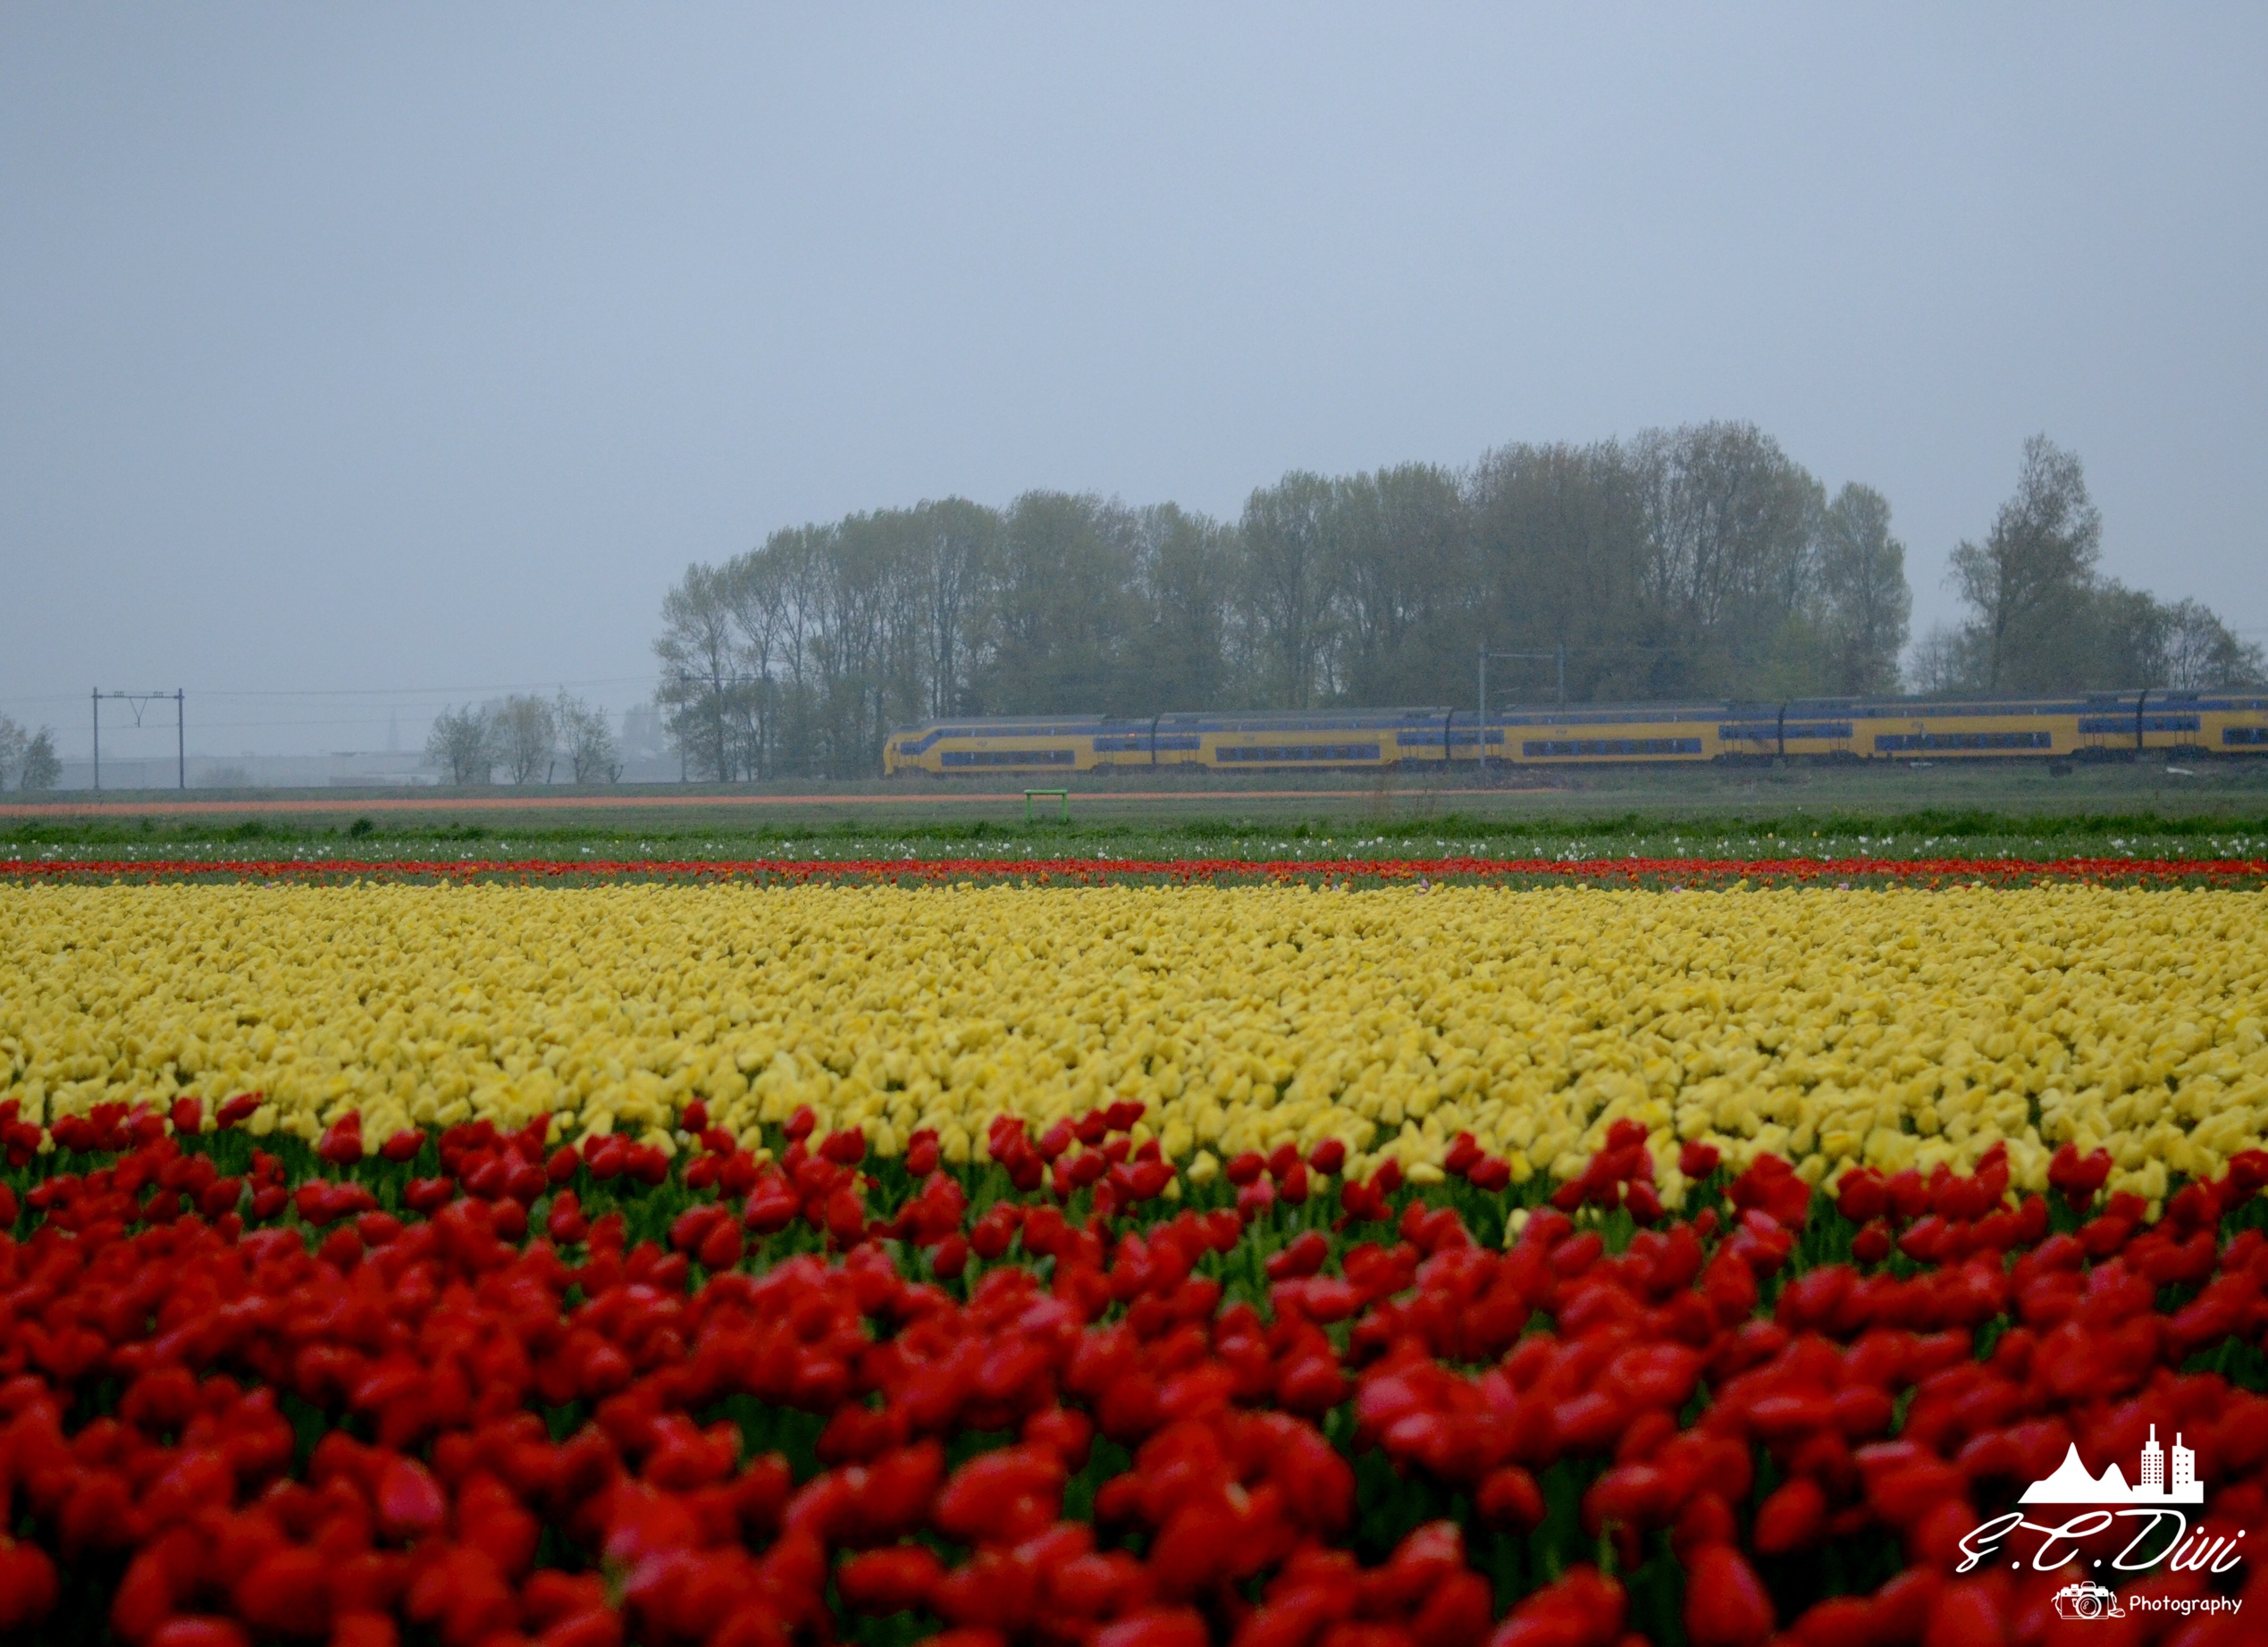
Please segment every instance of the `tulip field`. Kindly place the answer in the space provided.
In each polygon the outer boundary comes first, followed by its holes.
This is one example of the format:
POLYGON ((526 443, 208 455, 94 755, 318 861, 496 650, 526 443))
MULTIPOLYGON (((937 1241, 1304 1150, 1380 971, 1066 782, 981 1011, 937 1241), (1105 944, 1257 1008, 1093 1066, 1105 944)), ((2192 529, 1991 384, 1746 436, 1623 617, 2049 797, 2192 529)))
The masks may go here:
POLYGON ((77 863, 0 874, 0 1639, 190 1647, 282 1643, 727 1647, 1919 1647, 2268 1641, 2268 1585, 2250 1557, 2268 1502, 2268 862, 1950 860, 890 862, 77 863), (2123 1490, 2161 1444, 2195 1461, 2192 1497, 2025 1500, 2067 1460, 2123 1490))

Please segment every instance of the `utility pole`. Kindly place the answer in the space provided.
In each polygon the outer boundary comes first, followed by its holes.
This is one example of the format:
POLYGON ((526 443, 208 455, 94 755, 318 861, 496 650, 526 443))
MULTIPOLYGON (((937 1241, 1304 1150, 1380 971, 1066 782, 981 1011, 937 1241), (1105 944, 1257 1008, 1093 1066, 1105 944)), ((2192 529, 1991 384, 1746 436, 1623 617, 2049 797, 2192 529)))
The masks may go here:
MULTIPOLYGON (((1478 652, 1478 730, 1479 769, 1484 779, 1487 772, 1486 720, 1488 649, 1483 645, 1478 652)), ((1444 761, 1446 766, 1450 752, 1447 745, 1445 734, 1444 761)))
POLYGON ((1491 657, 1503 660, 1558 662, 1558 701, 1563 708, 1566 702, 1566 646, 1562 643, 1550 651, 1493 651, 1483 645, 1478 654, 1480 770, 1484 777, 1488 769, 1487 751, 1487 663, 1491 657))
MULTIPOLYGON (((723 695, 727 688, 765 684, 769 677, 764 675, 742 673, 699 675, 679 669, 671 678, 681 688, 701 686, 708 689, 716 706, 718 777, 721 781, 728 781, 724 741, 723 695)), ((681 727, 678 735, 681 762, 681 784, 689 782, 687 740, 681 727)))
POLYGON ((177 687, 175 693, 117 691, 106 693, 97 687, 90 691, 93 727, 93 788, 100 791, 100 704, 105 698, 128 702, 134 705, 133 713, 137 726, 141 724, 144 705, 170 699, 177 707, 177 787, 186 792, 185 726, 185 690, 177 687))

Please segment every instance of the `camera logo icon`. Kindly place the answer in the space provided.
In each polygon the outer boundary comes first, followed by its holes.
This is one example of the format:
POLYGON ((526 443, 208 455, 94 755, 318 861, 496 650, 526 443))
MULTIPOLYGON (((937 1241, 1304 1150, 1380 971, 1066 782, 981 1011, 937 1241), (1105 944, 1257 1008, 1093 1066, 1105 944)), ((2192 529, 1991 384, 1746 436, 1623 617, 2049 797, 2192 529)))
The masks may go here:
POLYGON ((2116 1593, 2092 1580, 2069 1584, 2054 1594, 2054 1604, 2059 1618, 2067 1620, 2088 1620, 2124 1618, 2116 1593))

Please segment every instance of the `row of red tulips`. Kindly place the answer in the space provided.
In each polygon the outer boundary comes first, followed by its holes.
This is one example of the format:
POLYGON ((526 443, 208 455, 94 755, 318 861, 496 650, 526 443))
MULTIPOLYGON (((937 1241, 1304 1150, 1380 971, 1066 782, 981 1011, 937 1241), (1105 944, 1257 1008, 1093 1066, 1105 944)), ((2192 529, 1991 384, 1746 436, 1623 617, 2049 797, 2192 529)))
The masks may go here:
POLYGON ((2226 885, 2268 880, 2268 859, 2017 858, 1873 857, 1497 859, 1460 856, 1401 859, 907 858, 850 860, 54 860, 0 861, 0 876, 26 879, 145 879, 525 878, 529 879, 727 878, 792 885, 856 881, 914 884, 967 880, 1088 884, 1123 881, 1180 883, 1231 880, 1411 881, 1432 879, 1558 883, 1718 885, 1743 880, 1778 883, 2008 883, 2059 882, 2226 885))
POLYGON ((1344 1181, 1335 1151, 1247 1155, 1203 1188, 1130 1139, 1130 1105, 1032 1136, 1004 1123, 981 1169, 947 1168, 927 1137, 886 1163, 797 1117, 762 1161, 689 1108, 677 1156, 615 1139, 565 1148, 483 1123, 377 1140, 338 1126, 311 1149, 246 1138, 246 1103, 30 1123, 0 1103, 0 1632, 164 1647, 273 1642, 507 1643, 945 1642, 948 1647, 1602 1647, 1649 1639, 1714 1647, 2246 1641, 2268 1598, 2240 1557, 2268 1517, 2268 1245, 2258 1225, 2268 1155, 2180 1190, 2155 1221, 2130 1197, 2102 1197, 2104 1157, 2058 1156, 2054 1199, 2012 1199, 1997 1157, 1972 1175, 1848 1174, 1831 1201, 1773 1159, 1731 1178, 1698 1147, 1681 1164, 1710 1188, 1680 1217, 1664 1212, 1638 1130, 1617 1129, 1590 1172, 1527 1205, 1467 1143, 1440 1189, 1344 1181), (2152 1429, 2191 1446, 2206 1500, 2150 1544, 2109 1514, 2059 1506, 2015 1525, 2017 1495, 2078 1446, 2090 1472, 2131 1461, 2152 1429), (2066 1619, 2080 1577, 2110 1579, 2121 1618, 2066 1619))

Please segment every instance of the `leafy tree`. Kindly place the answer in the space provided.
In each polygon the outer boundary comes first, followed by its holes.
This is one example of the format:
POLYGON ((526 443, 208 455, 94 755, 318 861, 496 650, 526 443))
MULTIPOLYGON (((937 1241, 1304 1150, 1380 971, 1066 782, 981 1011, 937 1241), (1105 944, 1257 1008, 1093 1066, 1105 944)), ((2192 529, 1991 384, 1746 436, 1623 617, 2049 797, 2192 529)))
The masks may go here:
POLYGON ((28 736, 23 728, 10 717, 0 713, 0 790, 5 789, 21 764, 28 744, 28 736))
POLYGON ((1840 694, 1856 695, 1894 693, 1898 686, 1898 660, 1906 645, 1912 599, 1904 571, 1904 547, 1889 531, 1891 511, 1887 500, 1875 490, 1855 483, 1845 484, 1822 514, 1819 536, 1817 583, 1828 691, 1840 694))
POLYGON ((1272 487, 1257 489, 1247 499, 1241 521, 1242 592, 1252 630, 1263 700, 1276 707, 1304 710, 1331 693, 1325 668, 1329 651, 1336 490, 1331 480, 1309 471, 1292 471, 1272 487))
POLYGON ((1143 629, 1126 662, 1123 700, 1135 712, 1189 711, 1234 706, 1244 700, 1247 686, 1239 676, 1232 630, 1236 600, 1234 531, 1200 515, 1169 503, 1140 510, 1137 524, 1136 578, 1143 629))
POLYGON ((1785 648, 1785 631, 1810 593, 1810 551, 1821 501, 1819 484, 1752 424, 1713 423, 1640 436, 1634 451, 1647 525, 1647 556, 1639 590, 1645 609, 1639 626, 1661 656, 1651 674, 1651 695, 1737 693, 1743 678, 1785 648))
POLYGON ((2146 685, 2188 690, 2252 685, 2263 680, 2261 649, 2243 644, 2208 608, 2192 599, 2169 604, 2113 580, 2103 580, 2092 589, 2081 612, 2083 644, 2077 650, 2070 685, 2102 690, 2146 685))
POLYGON ((2084 609, 2093 588, 2100 551, 2102 521, 2087 492, 2080 459, 2040 434, 2027 441, 2016 492, 2001 508, 1983 544, 1963 541, 1952 554, 1951 583, 1972 611, 1970 627, 1981 676, 1976 683, 1986 691, 2052 691, 2066 688, 2081 666, 2077 653, 2084 644, 2084 609))
POLYGON ((2087 495, 2079 458, 2037 436, 2028 441, 2016 494, 2003 506, 1984 544, 1963 542, 1954 550, 1950 580, 1970 610, 1957 640, 1940 641, 1915 663, 1916 684, 1937 692, 2057 692, 2166 686, 2191 689, 2246 685, 2264 677, 2261 650, 2241 643, 2208 608, 2190 599, 2170 604, 2098 574, 2102 521, 2087 495))
MULTIPOLYGON (((1650 557, 1639 469, 1624 446, 1609 441, 1586 447, 1512 445, 1483 456, 1467 485, 1478 591, 1474 620, 1478 637, 1495 649, 1542 655, 1491 662, 1491 695, 1499 702, 1550 701, 1558 693, 1558 652, 1565 647, 1567 693, 1574 702, 1649 695, 1654 645, 1668 638, 1642 612, 1642 590, 1650 557)), ((1469 701, 1462 683, 1443 695, 1452 703, 1469 701)), ((1455 660, 1460 672, 1471 668, 1469 654, 1455 660)))
POLYGON ((1336 484, 1329 536, 1332 554, 1331 584, 1340 620, 1334 627, 1342 656, 1330 673, 1348 698, 1369 704, 1423 703, 1455 696, 1461 681, 1452 678, 1477 640, 1472 612, 1475 568, 1470 510, 1457 475, 1434 465, 1409 464, 1348 478, 1336 484))
POLYGON ((446 775, 450 785, 460 787, 490 783, 494 767, 502 757, 495 719, 485 709, 468 705, 461 709, 445 708, 434 719, 426 741, 425 756, 446 775))
POLYGON ((2170 626, 2170 611, 2146 591, 2131 589, 2113 579, 2094 580, 2071 608, 2068 633, 2055 637, 2056 672, 2042 684, 2079 690, 2109 690, 2163 684, 2170 626))
POLYGON ((1034 491, 1018 498, 1006 514, 990 605, 989 654, 984 677, 984 699, 995 712, 1021 714, 1057 711, 1130 712, 1142 706, 1131 700, 1128 656, 1139 629, 1139 528, 1131 510, 1092 495, 1034 491))

